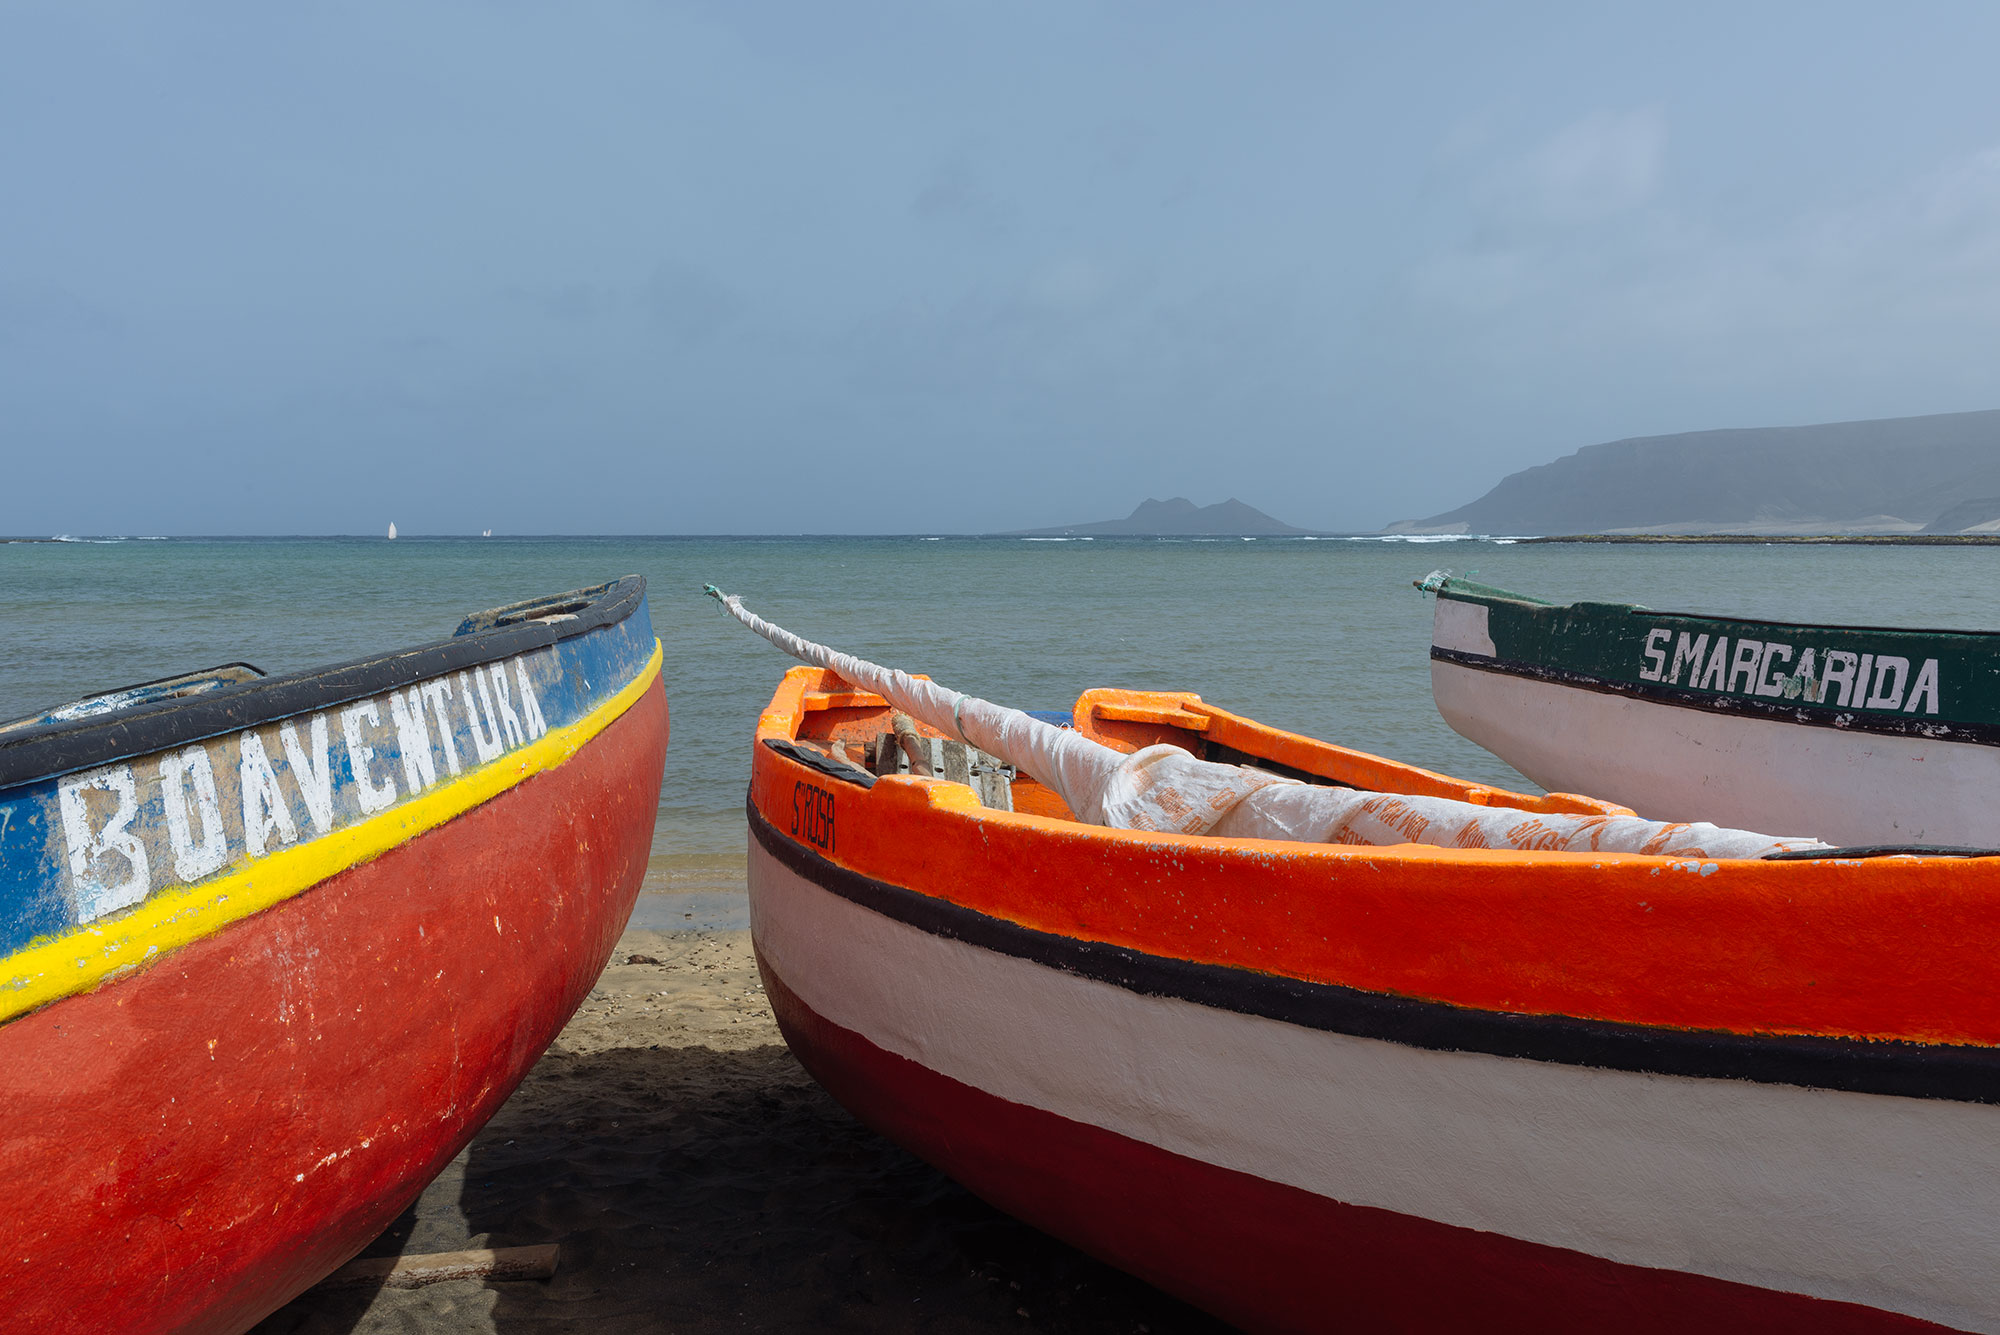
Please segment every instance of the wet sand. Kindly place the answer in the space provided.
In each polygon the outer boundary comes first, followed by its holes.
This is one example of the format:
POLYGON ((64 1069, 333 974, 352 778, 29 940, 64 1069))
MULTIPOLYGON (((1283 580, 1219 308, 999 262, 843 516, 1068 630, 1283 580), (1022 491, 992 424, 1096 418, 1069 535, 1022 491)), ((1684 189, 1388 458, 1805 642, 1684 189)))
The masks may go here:
POLYGON ((257 1335, 337 1335, 384 1332, 618 1335, 641 1332, 896 1331, 1218 1332, 1226 1328, 1161 1293, 996 1212, 926 1165, 861 1126, 812 1082, 784 1047, 759 982, 746 931, 662 931, 629 929, 595 991, 513 1098, 402 1219, 363 1255, 383 1256, 559 1242, 561 1265, 549 1281, 451 1281, 416 1290, 312 1290, 266 1320, 257 1335))

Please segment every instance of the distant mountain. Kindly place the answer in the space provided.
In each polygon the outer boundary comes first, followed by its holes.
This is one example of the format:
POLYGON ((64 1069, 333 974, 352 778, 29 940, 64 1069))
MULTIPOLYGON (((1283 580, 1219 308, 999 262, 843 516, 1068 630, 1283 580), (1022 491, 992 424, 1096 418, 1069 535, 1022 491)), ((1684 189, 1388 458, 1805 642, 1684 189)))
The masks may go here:
POLYGON ((1199 508, 1186 498, 1177 497, 1167 500, 1146 499, 1126 518, 1019 532, 1008 536, 1041 537, 1092 536, 1266 536, 1309 535, 1312 531, 1291 527, 1234 498, 1199 508))
POLYGON ((1621 440, 1587 447, 1553 462, 1512 474, 1475 502, 1444 513, 1389 526, 1390 533, 1568 534, 1573 533, 1891 533, 1984 531, 2000 514, 2000 491, 2000 410, 1792 427, 1719 430, 1621 440))
POLYGON ((1952 506, 1925 527, 1924 533, 1952 534, 1967 533, 1989 533, 2000 529, 2000 497, 1980 497, 1962 501, 1952 506))

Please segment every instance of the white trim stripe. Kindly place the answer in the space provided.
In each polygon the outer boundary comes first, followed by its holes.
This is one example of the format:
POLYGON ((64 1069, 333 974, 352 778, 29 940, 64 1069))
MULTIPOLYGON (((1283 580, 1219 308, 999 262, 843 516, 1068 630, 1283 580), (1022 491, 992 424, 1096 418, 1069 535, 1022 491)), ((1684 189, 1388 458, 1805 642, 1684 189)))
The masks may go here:
POLYGON ((1547 789, 1586 793, 1629 806, 1652 820, 1704 820, 1786 836, 1809 836, 1842 846, 1907 842, 2000 847, 2000 747, 1798 725, 1743 715, 1689 709, 1432 659, 1433 699, 1447 724, 1547 789))

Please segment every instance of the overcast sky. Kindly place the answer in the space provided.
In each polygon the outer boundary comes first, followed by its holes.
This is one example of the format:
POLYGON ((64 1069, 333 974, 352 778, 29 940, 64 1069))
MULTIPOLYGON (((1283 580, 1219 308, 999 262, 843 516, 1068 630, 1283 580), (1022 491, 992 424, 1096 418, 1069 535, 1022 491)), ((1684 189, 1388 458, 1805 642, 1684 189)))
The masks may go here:
POLYGON ((109 4, 0 0, 0 533, 430 532, 983 532, 1120 516, 1146 496, 1244 500, 1296 525, 1357 531, 1462 505, 1515 469, 1625 435, 2000 408, 2000 5, 1208 5, 1032 3, 109 4))

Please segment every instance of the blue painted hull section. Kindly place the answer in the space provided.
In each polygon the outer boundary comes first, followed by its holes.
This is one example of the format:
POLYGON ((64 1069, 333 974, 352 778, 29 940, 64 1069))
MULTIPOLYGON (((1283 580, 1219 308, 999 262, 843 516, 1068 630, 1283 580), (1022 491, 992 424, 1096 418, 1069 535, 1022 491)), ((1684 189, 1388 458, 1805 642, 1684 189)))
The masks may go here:
POLYGON ((620 622, 497 661, 444 673, 326 709, 270 720, 231 734, 40 779, 0 791, 0 957, 118 916, 160 892, 224 876, 277 849, 332 834, 482 765, 504 765, 509 754, 545 733, 579 721, 642 672, 656 647, 643 596, 635 613, 620 622))

